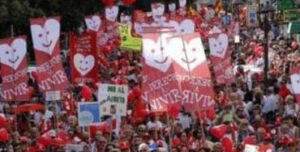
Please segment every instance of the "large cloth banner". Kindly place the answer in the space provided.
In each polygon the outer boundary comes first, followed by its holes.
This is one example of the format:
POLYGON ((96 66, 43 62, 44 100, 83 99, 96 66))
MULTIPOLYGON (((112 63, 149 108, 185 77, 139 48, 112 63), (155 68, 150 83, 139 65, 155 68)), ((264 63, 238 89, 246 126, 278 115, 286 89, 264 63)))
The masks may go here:
POLYGON ((211 61, 212 61, 214 73, 215 73, 216 81, 218 85, 227 84, 231 83, 234 79, 233 67, 232 66, 230 58, 229 43, 228 35, 222 32, 219 28, 215 27, 214 27, 210 33, 211 33, 209 38, 210 56, 211 61))
POLYGON ((37 68, 38 76, 38 82, 39 90, 42 92, 56 90, 64 90, 68 85, 68 80, 62 66, 60 55, 60 45, 59 41, 60 33, 60 21, 59 17, 52 17, 50 18, 38 18, 30 19, 30 25, 34 49, 37 68))
POLYGON ((167 109, 169 105, 173 105, 184 106, 187 111, 193 111, 213 105, 213 89, 209 69, 201 39, 198 34, 175 35, 168 33, 151 33, 143 35, 143 68, 142 72, 143 76, 142 95, 143 100, 150 105, 151 110, 158 111, 167 109))
POLYGON ((101 115, 100 111, 99 102, 78 102, 78 120, 79 126, 88 126, 92 124, 93 123, 99 123, 100 121, 101 115))
POLYGON ((115 114, 121 116, 126 116, 127 112, 127 104, 128 86, 126 85, 122 85, 104 84, 100 84, 98 88, 98 100, 100 103, 100 104, 102 115, 113 115, 115 114))
POLYGON ((0 93, 2 102, 3 101, 28 101, 29 99, 28 88, 27 64, 26 55, 27 49, 27 45, 25 36, 20 36, 22 37, 9 38, 0 40, 0 53, 1 73, 2 83, 0 93))
POLYGON ((71 78, 72 82, 77 84, 84 83, 89 83, 97 81, 98 77, 98 70, 96 58, 97 58, 97 33, 92 31, 86 31, 79 35, 74 34, 76 33, 70 33, 69 42, 71 54, 70 62, 71 68, 71 78))

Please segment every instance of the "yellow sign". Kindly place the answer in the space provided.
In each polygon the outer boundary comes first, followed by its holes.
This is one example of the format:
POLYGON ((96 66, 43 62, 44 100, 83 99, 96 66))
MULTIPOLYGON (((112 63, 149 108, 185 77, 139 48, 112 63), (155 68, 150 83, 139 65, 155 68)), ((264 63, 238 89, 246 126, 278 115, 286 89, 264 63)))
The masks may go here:
POLYGON ((127 24, 119 24, 119 31, 121 39, 121 42, 120 49, 126 50, 139 51, 141 50, 142 40, 141 38, 136 37, 132 37, 131 32, 131 26, 127 24))

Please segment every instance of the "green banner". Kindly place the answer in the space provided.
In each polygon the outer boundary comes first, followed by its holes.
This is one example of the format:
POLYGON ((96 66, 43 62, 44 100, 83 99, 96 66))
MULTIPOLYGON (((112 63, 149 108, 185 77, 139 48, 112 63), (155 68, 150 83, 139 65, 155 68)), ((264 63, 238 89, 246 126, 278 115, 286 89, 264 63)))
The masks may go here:
POLYGON ((141 50, 142 40, 141 38, 136 37, 132 37, 131 32, 131 26, 127 24, 119 24, 119 33, 120 31, 121 42, 120 49, 126 50, 139 51, 141 50))
POLYGON ((278 0, 277 5, 277 9, 280 10, 292 9, 296 8, 295 5, 294 1, 292 0, 278 0))

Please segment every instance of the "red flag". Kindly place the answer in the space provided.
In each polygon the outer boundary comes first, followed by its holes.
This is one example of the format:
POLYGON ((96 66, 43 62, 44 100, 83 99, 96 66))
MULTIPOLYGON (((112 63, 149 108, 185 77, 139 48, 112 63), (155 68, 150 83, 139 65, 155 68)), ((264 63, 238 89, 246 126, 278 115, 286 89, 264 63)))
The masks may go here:
POLYGON ((52 17, 48 18, 40 18, 30 19, 31 28, 31 32, 33 43, 36 61, 38 76, 38 83, 39 89, 43 92, 53 90, 64 90, 68 85, 68 80, 61 63, 59 39, 60 35, 60 26, 59 17, 52 17))
POLYGON ((0 97, 2 101, 25 101, 29 100, 28 87, 27 83, 28 79, 27 72, 27 62, 26 57, 27 49, 27 45, 25 36, 20 36, 22 37, 9 38, 0 40, 0 52, 1 72, 2 84, 0 92, 0 97))
POLYGON ((74 34, 76 33, 70 33, 69 42, 71 54, 70 62, 71 68, 71 76, 72 82, 77 84, 84 83, 92 83, 97 81, 98 79, 98 69, 96 60, 97 56, 97 44, 96 40, 97 36, 97 33, 92 31, 86 31, 79 35, 74 34))
POLYGON ((156 33, 148 33, 143 35, 143 53, 144 61, 143 72, 144 80, 142 88, 143 90, 143 100, 151 106, 151 110, 160 111, 166 109, 169 104, 174 104, 183 105, 187 111, 192 111, 198 108, 206 106, 213 102, 213 91, 211 83, 210 74, 202 43, 200 37, 196 34, 188 34, 180 36, 176 36, 169 33, 164 33, 160 34, 156 33))

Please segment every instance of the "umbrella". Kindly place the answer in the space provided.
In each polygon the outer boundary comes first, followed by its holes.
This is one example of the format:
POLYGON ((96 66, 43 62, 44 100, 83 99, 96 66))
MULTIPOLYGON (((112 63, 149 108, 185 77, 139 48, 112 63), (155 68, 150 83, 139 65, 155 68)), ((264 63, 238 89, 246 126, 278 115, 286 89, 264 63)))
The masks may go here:
POLYGON ((32 111, 43 110, 45 109, 44 105, 40 104, 32 103, 27 103, 29 104, 24 104, 12 107, 12 111, 16 113, 27 112, 32 111))

